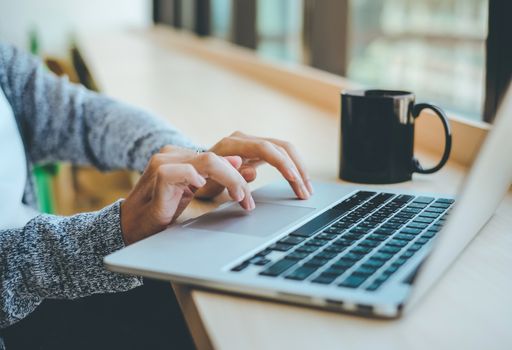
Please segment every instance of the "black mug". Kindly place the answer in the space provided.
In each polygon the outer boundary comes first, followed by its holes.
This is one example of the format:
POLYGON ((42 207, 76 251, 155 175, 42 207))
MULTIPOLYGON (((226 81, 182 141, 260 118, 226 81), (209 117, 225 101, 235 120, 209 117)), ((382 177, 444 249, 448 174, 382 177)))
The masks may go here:
POLYGON ((451 132, 449 122, 443 110, 434 105, 426 103, 415 104, 415 96, 412 92, 385 90, 361 90, 357 91, 345 91, 341 93, 341 122, 340 163, 339 178, 353 182, 383 184, 401 182, 411 180, 413 172, 425 174, 433 173, 441 169, 448 160, 451 149, 451 132), (414 138, 414 122, 423 109, 430 109, 437 114, 443 123, 445 135, 445 148, 440 162, 434 167, 427 169, 423 168, 413 154, 414 138))

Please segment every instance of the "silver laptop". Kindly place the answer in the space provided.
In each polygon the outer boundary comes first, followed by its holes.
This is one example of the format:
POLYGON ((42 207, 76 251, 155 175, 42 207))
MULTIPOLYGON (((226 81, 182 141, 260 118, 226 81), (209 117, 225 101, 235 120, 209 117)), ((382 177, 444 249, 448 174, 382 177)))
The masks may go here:
POLYGON ((205 215, 171 227, 162 232, 107 256, 104 261, 109 270, 184 283, 202 287, 376 317, 391 318, 399 316, 419 299, 434 284, 491 217, 510 186, 512 179, 512 160, 509 152, 512 148, 512 93, 509 89, 495 121, 494 127, 487 138, 457 198, 456 205, 452 198, 430 194, 422 194, 359 188, 333 183, 315 183, 315 196, 305 201, 296 199, 286 182, 278 182, 254 191, 256 209, 250 213, 244 212, 236 203, 230 202, 205 215))

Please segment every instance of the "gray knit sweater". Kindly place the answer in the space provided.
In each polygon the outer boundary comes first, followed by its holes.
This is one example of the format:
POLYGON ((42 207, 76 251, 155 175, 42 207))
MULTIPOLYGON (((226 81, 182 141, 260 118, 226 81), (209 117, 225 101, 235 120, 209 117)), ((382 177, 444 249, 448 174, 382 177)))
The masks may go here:
MULTIPOLYGON (((0 45, 0 86, 12 108, 24 143, 29 170, 36 164, 60 161, 94 166, 101 170, 120 169, 143 170, 150 156, 167 143, 194 148, 192 143, 176 130, 144 111, 118 102, 52 75, 34 58, 8 45, 0 45)), ((99 211, 66 217, 42 214, 29 221, 25 227, 0 231, 0 328, 4 328, 26 317, 46 298, 57 298, 70 299, 83 297, 96 293, 107 293, 124 291, 140 285, 141 279, 134 277, 128 277, 106 271, 102 262, 104 256, 124 246, 120 226, 120 201, 99 211)), ((33 181, 30 177, 27 183, 23 202, 31 206, 37 206, 33 181)))

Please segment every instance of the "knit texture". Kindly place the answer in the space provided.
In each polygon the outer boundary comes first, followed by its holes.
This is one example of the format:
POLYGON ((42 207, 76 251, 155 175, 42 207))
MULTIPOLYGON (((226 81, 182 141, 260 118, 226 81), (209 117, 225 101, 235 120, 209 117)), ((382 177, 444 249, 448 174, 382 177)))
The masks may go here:
MULTIPOLYGON (((167 143, 189 148, 198 148, 192 142, 171 126, 147 112, 90 91, 79 85, 71 84, 67 79, 57 77, 47 71, 38 60, 9 45, 0 44, 0 87, 4 92, 13 110, 24 144, 29 174, 34 164, 61 162, 94 166, 100 170, 127 169, 142 171, 151 156, 167 143)), ((130 277, 107 271, 102 262, 104 257, 124 246, 120 224, 120 201, 98 211, 66 217, 50 215, 39 215, 20 228, 0 230, 0 328, 4 328, 26 317, 46 298, 74 299, 97 293, 109 293, 125 291, 141 284, 141 278, 130 277)), ((37 201, 33 179, 29 177, 26 185, 23 202, 35 208, 37 201)), ((3 343, 0 337, 0 350, 3 343)))

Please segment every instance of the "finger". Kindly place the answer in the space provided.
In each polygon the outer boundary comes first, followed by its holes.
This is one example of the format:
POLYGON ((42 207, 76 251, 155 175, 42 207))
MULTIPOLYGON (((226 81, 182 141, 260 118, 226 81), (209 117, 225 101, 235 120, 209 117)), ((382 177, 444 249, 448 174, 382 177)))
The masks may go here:
POLYGON ((231 198, 239 202, 244 209, 250 210, 254 209, 254 202, 247 183, 236 169, 226 160, 218 156, 211 152, 206 152, 200 154, 189 161, 203 177, 211 178, 223 186, 226 187, 231 198))
POLYGON ((299 198, 306 199, 309 197, 309 192, 305 186, 302 179, 290 157, 280 152, 276 146, 271 142, 267 140, 256 138, 245 138, 231 137, 225 146, 231 148, 234 152, 236 150, 239 155, 245 158, 254 159, 258 158, 265 161, 276 168, 290 184, 295 193, 299 198))
POLYGON ((285 149, 277 145, 274 145, 276 148, 283 156, 287 161, 294 170, 295 175, 296 173, 295 181, 289 181, 290 185, 294 190, 297 194, 297 190, 298 192, 303 194, 305 196, 299 196, 300 198, 305 199, 309 198, 310 194, 309 191, 306 186, 295 165, 285 149))
POLYGON ((206 181, 191 164, 165 164, 160 166, 156 172, 156 183, 153 194, 153 199, 158 208, 168 211, 173 206, 169 203, 174 203, 175 200, 178 193, 181 195, 184 189, 190 185, 199 188, 205 185, 206 181), (181 190, 177 192, 176 187, 181 190))
POLYGON ((239 170, 240 173, 245 180, 249 183, 255 180, 257 175, 257 172, 255 167, 250 165, 243 165, 239 170))
POLYGON ((309 175, 307 171, 303 160, 299 153, 294 145, 286 141, 275 139, 270 138, 268 140, 281 147, 286 151, 294 163, 300 174, 310 194, 313 194, 313 187, 309 175))
MULTIPOLYGON (((195 197, 205 199, 212 198, 220 194, 225 188, 225 187, 221 185, 217 182, 209 178, 206 185, 204 186, 195 193, 195 197)), ((243 162, 239 156, 225 156, 224 159, 228 161, 228 163, 236 169, 239 169, 243 162)))
POLYGON ((189 188, 191 187, 185 187, 182 195, 180 199, 174 215, 171 221, 172 224, 182 213, 190 203, 194 197, 194 195, 193 190, 189 188))
POLYGON ((227 157, 222 157, 226 160, 236 169, 239 169, 243 163, 243 161, 241 157, 239 156, 225 156, 227 157))

